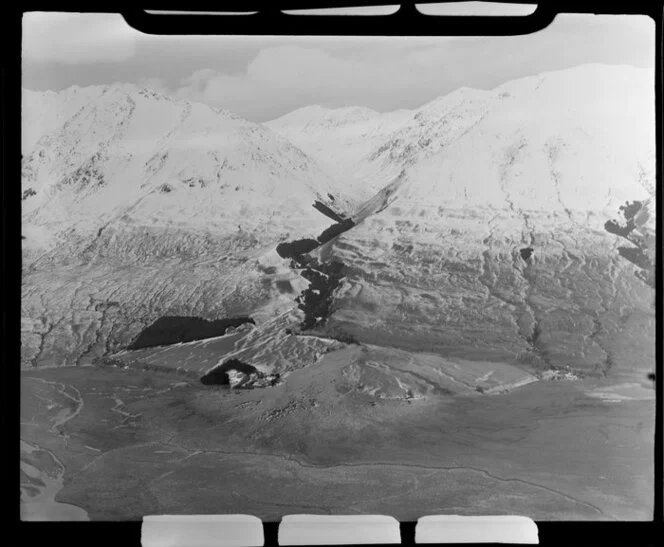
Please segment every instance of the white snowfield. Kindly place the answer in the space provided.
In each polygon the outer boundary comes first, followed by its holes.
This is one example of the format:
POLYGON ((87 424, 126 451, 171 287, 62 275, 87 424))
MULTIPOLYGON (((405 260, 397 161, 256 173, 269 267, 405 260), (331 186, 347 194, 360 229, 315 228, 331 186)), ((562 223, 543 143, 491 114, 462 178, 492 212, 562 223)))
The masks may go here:
POLYGON ((267 227, 285 233, 316 235, 331 222, 311 207, 316 199, 330 202, 329 194, 334 193, 341 211, 351 204, 337 191, 339 185, 309 157, 290 142, 261 125, 250 122, 223 110, 185 101, 175 101, 160 94, 126 85, 88 88, 71 88, 57 94, 24 92, 24 156, 23 187, 37 192, 22 202, 25 228, 48 226, 53 235, 72 228, 79 232, 93 232, 118 220, 146 225, 209 229, 221 233, 267 227))
POLYGON ((370 186, 376 191, 388 184, 404 170, 406 175, 397 193, 400 200, 431 205, 580 211, 597 210, 613 215, 616 207, 626 200, 642 199, 653 195, 655 159, 654 72, 629 66, 585 65, 574 68, 511 81, 490 91, 462 88, 411 111, 405 110, 381 114, 367 109, 306 107, 265 124, 291 140, 311 155, 370 186))
POLYGON ((433 364, 431 379, 415 376, 429 354, 476 363, 505 363, 505 367, 465 366, 474 375, 462 389, 475 393, 477 385, 487 392, 534 381, 546 368, 567 366, 596 374, 650 367, 654 354, 654 313, 651 288, 634 276, 635 266, 616 252, 626 241, 604 230, 606 219, 619 219, 618 206, 638 199, 644 203, 638 222, 641 234, 654 233, 655 128, 653 71, 626 66, 587 65, 509 82, 492 90, 460 89, 413 110, 380 113, 364 107, 305 107, 264 125, 250 122, 228 112, 125 85, 69 89, 58 93, 24 91, 23 234, 24 238, 23 363, 42 366, 81 363, 123 348, 145 327, 164 315, 195 315, 209 319, 252 314, 258 326, 233 346, 238 355, 254 358, 262 371, 289 370, 317 361, 323 343, 312 337, 284 335, 300 321, 294 299, 307 283, 274 252, 277 243, 315 236, 334 222, 311 206, 318 200, 359 222, 355 227, 314 252, 321 261, 342 260, 349 272, 335 295, 329 330, 344 329, 376 353, 348 371, 349 380, 416 398, 454 372, 452 365, 433 364), (380 352, 380 346, 416 355, 410 362, 380 352), (519 254, 527 246, 534 250, 530 259, 519 254))

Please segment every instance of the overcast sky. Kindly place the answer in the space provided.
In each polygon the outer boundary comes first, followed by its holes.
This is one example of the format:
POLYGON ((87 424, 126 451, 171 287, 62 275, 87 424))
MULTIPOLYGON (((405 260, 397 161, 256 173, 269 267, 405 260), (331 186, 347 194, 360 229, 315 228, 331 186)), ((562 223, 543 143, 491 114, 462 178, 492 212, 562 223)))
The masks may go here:
POLYGON ((172 96, 205 102, 226 108, 255 121, 267 121, 302 106, 313 104, 332 107, 360 105, 383 111, 415 107, 462 86, 490 89, 508 80, 587 63, 625 64, 650 68, 654 66, 654 22, 645 16, 615 15, 561 15, 546 29, 526 36, 425 38, 411 37, 365 38, 343 37, 276 37, 156 36, 140 33, 129 26, 119 14, 26 13, 23 24, 23 87, 35 90, 58 90, 74 85, 106 84, 128 82, 159 90, 172 96))

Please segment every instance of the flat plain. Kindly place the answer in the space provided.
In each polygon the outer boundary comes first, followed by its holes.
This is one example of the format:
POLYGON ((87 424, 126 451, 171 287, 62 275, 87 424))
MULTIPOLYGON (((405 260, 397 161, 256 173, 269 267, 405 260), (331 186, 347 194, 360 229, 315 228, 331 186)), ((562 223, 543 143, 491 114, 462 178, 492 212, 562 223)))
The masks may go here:
MULTIPOLYGON (((483 514, 523 514, 539 520, 650 520, 651 512, 653 462, 654 390, 648 383, 635 381, 618 385, 597 379, 577 381, 541 381, 501 395, 454 396, 436 395, 414 400, 372 397, 352 387, 343 372, 360 347, 352 346, 326 354, 318 364, 292 372, 287 383, 265 390, 233 390, 220 386, 210 386, 166 372, 103 367, 67 367, 23 372, 22 429, 25 442, 53 455, 67 469, 61 490, 54 495, 55 502, 84 509, 92 520, 134 520, 145 514, 174 513, 250 513, 268 521, 289 513, 385 513, 407 521, 430 513, 483 514)), ((30 455, 24 448, 22 459, 28 462, 30 455)))

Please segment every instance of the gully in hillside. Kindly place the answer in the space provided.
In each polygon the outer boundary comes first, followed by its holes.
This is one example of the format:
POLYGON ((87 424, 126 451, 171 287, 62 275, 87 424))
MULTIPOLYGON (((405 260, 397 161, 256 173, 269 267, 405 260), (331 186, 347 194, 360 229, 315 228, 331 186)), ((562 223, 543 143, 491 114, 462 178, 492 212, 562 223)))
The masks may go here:
POLYGON ((298 306, 306 315, 300 326, 301 330, 307 330, 315 327, 324 325, 331 312, 334 291, 339 287, 344 276, 344 264, 338 261, 332 261, 328 263, 322 263, 307 254, 353 227, 355 223, 352 219, 343 217, 317 201, 313 206, 321 211, 320 204, 324 207, 323 213, 339 221, 323 231, 316 239, 301 239, 279 244, 276 249, 278 254, 283 258, 291 258, 290 268, 300 270, 300 275, 309 281, 309 287, 303 291, 296 299, 298 306), (328 209, 332 214, 328 214, 328 209))

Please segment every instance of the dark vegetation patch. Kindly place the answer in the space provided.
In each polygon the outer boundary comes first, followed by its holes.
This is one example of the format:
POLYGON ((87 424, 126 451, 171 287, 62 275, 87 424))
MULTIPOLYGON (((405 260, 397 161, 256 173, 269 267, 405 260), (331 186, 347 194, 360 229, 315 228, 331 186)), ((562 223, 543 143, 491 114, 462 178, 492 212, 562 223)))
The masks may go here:
POLYGON ((301 330, 305 330, 324 325, 332 310, 333 292, 338 287, 345 276, 343 263, 336 261, 321 263, 306 254, 340 234, 352 228, 355 224, 351 219, 347 219, 333 225, 322 232, 316 240, 308 239, 303 239, 278 244, 276 251, 283 258, 291 258, 290 268, 301 270, 300 275, 309 281, 309 287, 303 291, 296 299, 299 308, 305 312, 305 318, 300 325, 301 330))
POLYGON ((228 328, 240 326, 245 323, 256 324, 251 317, 242 317, 209 321, 196 317, 167 316, 159 319, 142 331, 127 349, 131 350, 198 340, 224 335, 228 328))
POLYGON ((319 245, 318 241, 311 239, 302 239, 289 242, 280 243, 277 247, 276 250, 280 257, 294 259, 317 248, 319 245))
POLYGON ((620 255, 642 269, 646 269, 651 267, 651 262, 642 249, 638 247, 618 247, 618 251, 620 255))
POLYGON ((617 222, 612 220, 608 220, 604 225, 605 230, 608 232, 621 237, 627 238, 629 235, 636 227, 633 220, 629 220, 626 224, 623 225, 617 222))
POLYGON ((636 214, 638 213, 642 206, 642 202, 636 200, 631 203, 627 202, 623 205, 619 207, 619 210, 622 211, 623 215, 626 220, 633 220, 636 214))
POLYGON ((292 293, 294 290, 289 280, 277 280, 275 284, 278 290, 282 293, 292 293))
POLYGON ((200 378, 201 383, 205 385, 230 385, 230 378, 228 372, 235 371, 243 375, 240 381, 233 387, 238 388, 246 388, 267 387, 277 385, 280 381, 280 373, 266 375, 253 366, 237 359, 231 359, 212 370, 200 378))
POLYGON ((630 203, 626 201, 625 204, 620 206, 619 210, 624 218, 627 222, 623 224, 613 220, 607 221, 604 226, 607 232, 626 238, 636 227, 634 220, 635 216, 642 209, 642 202, 638 201, 634 201, 630 203))
POLYGON ((297 261, 294 260, 291 266, 295 268, 302 268, 300 275, 309 281, 309 287, 303 291, 297 298, 298 306, 306 315, 300 326, 301 330, 305 330, 324 325, 332 311, 333 293, 340 285, 344 276, 344 264, 338 261, 332 261, 328 263, 320 263, 314 258, 301 258, 297 261))
POLYGON ((231 359, 201 377, 201 382, 206 385, 227 385, 231 382, 227 373, 232 370, 248 375, 259 373, 258 369, 251 365, 236 359, 231 359))
POLYGON ((631 203, 627 202, 618 208, 627 222, 623 224, 614 220, 610 220, 605 223, 604 227, 607 232, 622 237, 634 245, 634 247, 618 247, 618 252, 620 256, 630 261, 640 269, 634 272, 637 277, 653 288, 655 287, 655 268, 652 256, 654 249, 650 249, 648 245, 654 243, 648 240, 647 234, 644 238, 640 234, 631 235, 637 226, 634 221, 635 216, 643 208, 643 203, 639 201, 635 201, 631 203))
POLYGON ((328 242, 328 241, 353 227, 356 224, 350 219, 346 219, 333 225, 322 232, 317 238, 321 245, 328 242))
POLYGON ((526 247, 528 248, 524 248, 520 249, 520 253, 521 257, 523 260, 527 260, 531 257, 534 250, 532 247, 526 247))
POLYGON ((329 218, 330 218, 336 222, 342 222, 346 218, 342 215, 337 213, 329 207, 320 201, 316 200, 313 205, 314 208, 329 218))
POLYGON ((274 266, 270 266, 266 267, 262 265, 259 264, 258 267, 259 271, 260 271, 265 274, 270 275, 274 274, 277 272, 277 268, 274 266))
POLYGON ((350 219, 346 219, 331 226, 325 230, 318 236, 316 240, 305 238, 288 242, 281 243, 277 246, 276 250, 280 257, 287 258, 296 259, 301 256, 312 251, 322 244, 326 243, 338 235, 352 228, 356 224, 350 219))
POLYGON ((359 345, 359 342, 355 335, 338 326, 337 326, 326 333, 329 337, 344 343, 349 344, 359 345))

